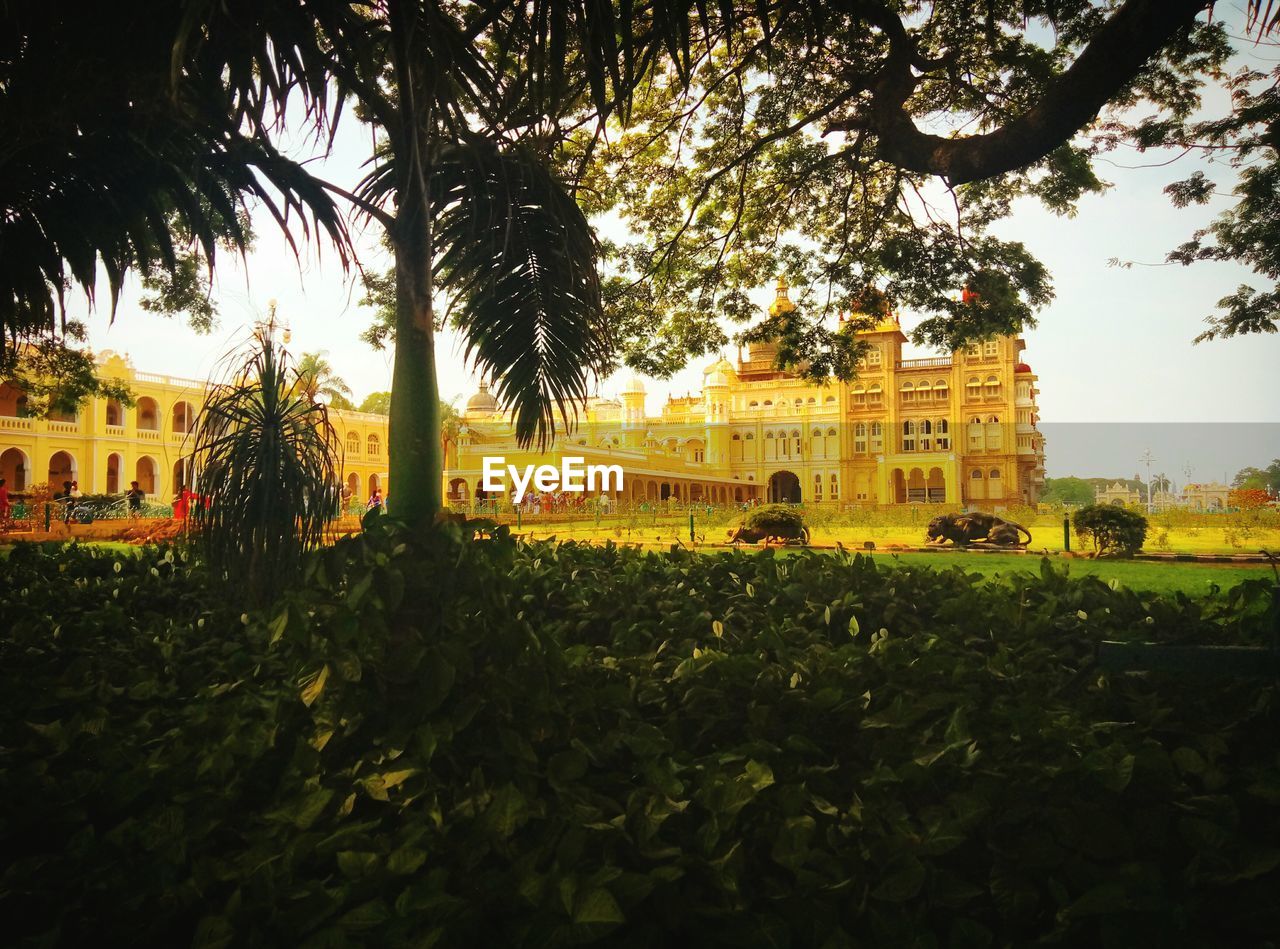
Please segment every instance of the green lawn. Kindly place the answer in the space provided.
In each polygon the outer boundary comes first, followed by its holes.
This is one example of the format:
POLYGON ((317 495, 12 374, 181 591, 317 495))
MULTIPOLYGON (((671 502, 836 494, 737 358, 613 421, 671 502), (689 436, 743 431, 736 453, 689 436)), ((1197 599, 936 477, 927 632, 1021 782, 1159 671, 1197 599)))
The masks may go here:
MULTIPOLYGON (((1207 595, 1215 584, 1225 591, 1247 579, 1268 579, 1274 576, 1269 567, 1187 563, 1162 563, 1139 561, 1118 561, 1051 558, 1055 570, 1067 570, 1072 577, 1096 576, 1108 582, 1114 580, 1131 589, 1164 593, 1181 591, 1190 595, 1207 595)), ((1039 572, 1041 559, 1024 555, 907 553, 895 554, 876 554, 877 562, 944 569, 958 565, 968 572, 995 578, 1019 571, 1039 572)))

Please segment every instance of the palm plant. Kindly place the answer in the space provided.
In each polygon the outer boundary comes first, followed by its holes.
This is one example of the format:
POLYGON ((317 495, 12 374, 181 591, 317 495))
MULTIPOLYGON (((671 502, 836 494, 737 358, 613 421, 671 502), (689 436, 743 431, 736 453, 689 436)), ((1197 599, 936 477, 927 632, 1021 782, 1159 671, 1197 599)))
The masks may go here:
POLYGON ((301 391, 314 402, 317 396, 324 396, 329 403, 341 408, 350 407, 351 389, 337 373, 327 358, 327 352, 302 353, 296 368, 297 383, 301 391))
POLYGON ((321 543, 324 527, 339 505, 341 473, 337 436, 328 418, 327 409, 307 395, 285 352, 266 335, 257 337, 247 354, 230 357, 223 382, 212 385, 199 417, 193 458, 197 493, 202 500, 192 510, 198 546, 216 576, 226 578, 230 590, 241 591, 250 602, 262 602, 299 577, 305 553, 321 543))
POLYGON ((449 445, 456 445, 459 436, 462 423, 462 416, 452 402, 446 402, 442 400, 440 404, 441 432, 441 444, 444 463, 448 465, 449 445))

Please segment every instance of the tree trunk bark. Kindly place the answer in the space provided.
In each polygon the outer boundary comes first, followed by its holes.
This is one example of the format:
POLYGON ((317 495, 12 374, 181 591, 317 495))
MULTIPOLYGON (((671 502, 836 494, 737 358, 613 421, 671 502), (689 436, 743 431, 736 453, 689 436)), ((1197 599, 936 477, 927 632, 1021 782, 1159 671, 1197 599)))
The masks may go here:
POLYGON ((397 241, 395 247, 396 285, 396 334, 389 430, 391 498, 388 511, 414 525, 427 526, 443 505, 442 485, 444 460, 441 444, 440 404, 435 356, 430 281, 430 255, 418 240, 397 241))
POLYGON ((391 31, 391 53, 398 92, 396 107, 400 124, 387 130, 393 145, 397 183, 397 215, 391 233, 396 269, 396 340, 389 427, 390 474, 392 499, 387 510, 416 527, 427 527, 443 505, 443 454, 441 444, 441 416, 434 346, 433 278, 433 235, 428 188, 430 173, 430 139, 434 126, 432 88, 435 79, 429 57, 421 54, 424 28, 421 8, 416 3, 388 0, 388 12, 391 31))

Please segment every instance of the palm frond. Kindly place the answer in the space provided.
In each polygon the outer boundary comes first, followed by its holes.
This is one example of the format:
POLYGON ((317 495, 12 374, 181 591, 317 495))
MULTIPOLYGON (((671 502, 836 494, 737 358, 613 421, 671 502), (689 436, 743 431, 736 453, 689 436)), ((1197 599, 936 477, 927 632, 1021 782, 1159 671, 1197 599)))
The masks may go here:
MULTIPOLYGON (((93 300, 100 266, 106 276, 113 310, 128 270, 173 272, 181 256, 174 240, 191 241, 211 267, 220 244, 244 251, 250 238, 242 223, 247 202, 261 202, 297 250, 294 235, 327 234, 345 264, 349 258, 344 216, 327 191, 299 164, 279 154, 271 142, 263 112, 269 99, 283 109, 287 89, 274 89, 282 81, 300 83, 300 72, 283 66, 275 80, 261 75, 257 121, 248 120, 242 88, 227 82, 227 51, 208 45, 224 34, 211 28, 200 47, 185 47, 173 74, 174 37, 192 8, 156 0, 143 0, 128 7, 7 4, 0 7, 0 125, 12 146, 0 154, 0 331, 9 339, 48 331, 64 310, 64 293, 76 284, 93 300)), ((323 74, 308 75, 312 96, 325 91, 323 74)))
POLYGON ((575 202, 539 161, 519 149, 502 150, 490 142, 478 140, 444 149, 434 171, 432 193, 441 286, 453 302, 452 316, 465 341, 466 357, 495 381, 497 399, 512 410, 518 442, 545 446, 555 432, 557 413, 567 427, 587 397, 591 375, 606 370, 612 349, 603 313, 597 269, 597 248, 592 230, 575 202))

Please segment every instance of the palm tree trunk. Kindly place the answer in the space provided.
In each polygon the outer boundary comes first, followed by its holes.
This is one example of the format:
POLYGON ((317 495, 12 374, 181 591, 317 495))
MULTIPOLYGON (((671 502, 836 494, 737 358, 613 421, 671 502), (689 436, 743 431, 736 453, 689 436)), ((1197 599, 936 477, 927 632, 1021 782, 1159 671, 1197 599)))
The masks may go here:
POLYGON ((389 428, 391 513, 416 525, 426 525, 443 506, 442 483, 444 462, 441 442, 440 405, 434 345, 434 334, 430 282, 430 256, 417 240, 396 241, 396 338, 389 428))
POLYGON ((413 525, 425 528, 443 506, 440 402, 434 347, 434 318, 432 294, 433 231, 428 196, 430 169, 429 140, 433 126, 431 85, 433 80, 427 57, 419 55, 426 31, 419 6, 405 0, 389 0, 388 12, 391 35, 391 54, 398 92, 395 108, 399 125, 387 129, 396 155, 397 213, 391 232, 396 268, 396 342, 389 427, 391 513, 413 525))

